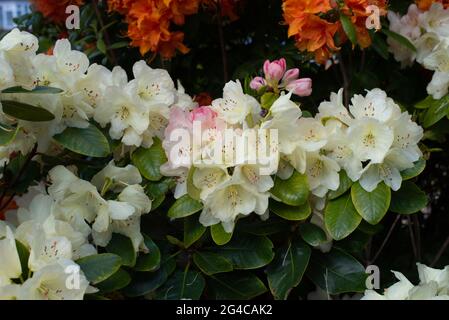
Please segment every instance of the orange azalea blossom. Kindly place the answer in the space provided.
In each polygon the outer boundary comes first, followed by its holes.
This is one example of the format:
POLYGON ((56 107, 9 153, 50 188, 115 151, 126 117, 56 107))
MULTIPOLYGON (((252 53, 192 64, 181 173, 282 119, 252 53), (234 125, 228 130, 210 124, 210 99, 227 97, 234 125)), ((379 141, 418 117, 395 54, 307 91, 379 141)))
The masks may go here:
MULTIPOLYGON (((4 220, 5 218, 5 213, 10 210, 14 210, 19 208, 18 207, 15 201, 13 200, 1 211, 0 212, 0 220, 4 220)), ((3 207, 4 203, 3 201, 0 205, 0 207, 3 207)))
POLYGON ((386 0, 345 0, 344 2, 345 4, 342 10, 344 14, 351 17, 351 20, 354 25, 356 29, 358 42, 361 48, 365 48, 371 45, 371 39, 367 28, 366 27, 366 22, 368 18, 371 14, 371 10, 367 12, 366 8, 373 5, 380 9, 380 15, 383 16, 387 13, 386 7, 387 5, 386 0))
POLYGON ((356 29, 358 43, 362 48, 366 48, 372 43, 367 29, 365 25, 367 19, 371 13, 366 11, 366 8, 371 5, 376 5, 380 10, 381 15, 386 15, 386 0, 344 0, 339 6, 335 0, 284 0, 283 4, 284 18, 289 27, 288 32, 288 37, 294 37, 298 48, 302 51, 306 51, 314 53, 316 62, 323 64, 329 59, 331 55, 339 50, 339 46, 347 40, 345 33, 338 17, 340 13, 349 16, 356 29), (337 38, 341 41, 337 44, 334 42, 337 38))
POLYGON ((176 52, 186 53, 190 50, 183 43, 184 37, 184 33, 180 31, 172 31, 172 25, 184 25, 186 17, 197 13, 201 4, 208 8, 212 5, 221 4, 221 12, 223 16, 228 16, 230 20, 234 20, 238 18, 234 10, 234 4, 242 0, 209 0, 208 0, 107 0, 109 10, 117 12, 125 16, 125 20, 128 24, 127 36, 131 39, 131 45, 139 48, 142 56, 149 52, 160 53, 163 58, 168 59, 172 58, 176 52))
POLYGON ((84 4, 85 0, 31 0, 31 3, 35 10, 42 13, 43 16, 53 22, 59 24, 63 24, 67 18, 69 14, 66 14, 66 7, 70 5, 76 5, 80 6, 80 5, 84 4))

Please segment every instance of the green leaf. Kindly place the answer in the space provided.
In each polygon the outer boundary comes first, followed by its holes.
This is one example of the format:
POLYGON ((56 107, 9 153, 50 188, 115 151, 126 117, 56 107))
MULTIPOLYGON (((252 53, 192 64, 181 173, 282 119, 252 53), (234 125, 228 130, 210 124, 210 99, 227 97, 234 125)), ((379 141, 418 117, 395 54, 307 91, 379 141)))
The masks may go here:
POLYGON ((135 265, 134 270, 139 271, 154 271, 159 267, 161 259, 161 255, 160 251, 158 247, 152 240, 149 236, 143 234, 145 246, 147 247, 149 253, 140 253, 138 257, 135 265))
POLYGON ((183 239, 184 245, 187 249, 188 248, 202 237, 203 234, 205 233, 206 229, 198 220, 198 216, 191 216, 184 219, 184 237, 183 239))
POLYGON ((162 287, 157 290, 156 299, 167 300, 198 300, 201 296, 205 286, 205 279, 198 271, 190 270, 188 271, 178 271, 174 273, 162 287))
POLYGON ((258 277, 251 273, 234 272, 234 273, 220 274, 212 276, 208 280, 208 298, 215 300, 249 300, 261 295, 267 291, 267 289, 262 281, 258 277))
POLYGON ((118 271, 121 265, 121 260, 120 256, 114 254, 108 253, 103 253, 85 257, 78 260, 76 262, 80 267, 89 282, 96 284, 101 282, 105 280, 118 271))
POLYGON ((342 195, 352 187, 353 181, 348 177, 346 172, 342 169, 339 174, 340 178, 339 180, 340 182, 338 189, 334 191, 331 190, 328 195, 328 199, 331 200, 335 199, 342 195))
POLYGON ((39 122, 50 121, 54 119, 54 115, 46 109, 19 102, 10 100, 2 100, 1 103, 3 112, 17 119, 35 122, 39 122))
POLYGON ((311 208, 308 202, 307 202, 300 206, 290 206, 280 202, 274 200, 270 200, 269 207, 270 211, 271 211, 280 217, 286 220, 295 221, 299 221, 307 219, 311 213, 311 208))
POLYGON ((261 104, 262 108, 269 110, 275 101, 278 99, 279 95, 275 93, 271 92, 265 92, 261 97, 261 104))
POLYGON ((21 266, 22 272, 22 278, 23 276, 25 280, 26 279, 28 278, 29 270, 28 265, 29 257, 30 253, 27 247, 20 242, 21 241, 16 240, 16 246, 21 266))
POLYGON ((0 124, 0 146, 3 146, 8 144, 14 140, 19 130, 19 126, 15 127, 6 126, 2 124, 0 124))
POLYGON ((155 138, 152 146, 148 149, 142 148, 137 149, 132 155, 132 162, 139 170, 142 175, 147 179, 151 181, 159 181, 162 177, 160 170, 161 165, 168 161, 167 160, 164 149, 162 148, 162 144, 159 139, 155 138))
POLYGON ((268 267, 266 271, 268 278, 269 287, 276 300, 286 300, 292 288, 296 287, 300 282, 307 267, 311 253, 311 248, 301 240, 296 239, 288 244, 289 245, 279 248, 276 252, 275 257, 271 264, 268 267))
POLYGON ((193 180, 193 176, 196 169, 193 165, 188 172, 187 183, 187 192, 189 196, 193 199, 198 200, 200 200, 200 193, 201 191, 194 185, 193 180))
POLYGON ((157 271, 153 272, 138 272, 134 274, 131 282, 124 290, 125 295, 129 297, 136 297, 143 296, 155 290, 159 287, 166 282, 169 276, 175 269, 176 265, 175 260, 171 258, 163 263, 157 271))
POLYGON ((403 180, 409 180, 421 174, 424 170, 426 166, 426 162, 425 160, 421 158, 421 159, 415 162, 413 167, 408 169, 401 171, 401 175, 403 180))
POLYGON ((346 237, 355 230, 360 223, 362 218, 357 212, 352 202, 351 198, 352 197, 348 194, 333 200, 329 201, 325 209, 324 215, 324 219, 326 228, 329 232, 333 239, 340 240, 346 237))
POLYGON ((210 232, 213 240, 216 244, 220 246, 226 244, 231 240, 233 233, 229 233, 224 230, 222 225, 223 224, 220 223, 213 225, 210 228, 210 232))
POLYGON ((38 86, 31 90, 26 89, 19 86, 15 86, 17 87, 11 87, 3 90, 1 93, 8 94, 24 93, 41 94, 58 94, 64 92, 64 90, 57 88, 54 87, 38 86))
POLYGON ((352 256, 337 248, 333 248, 329 253, 324 254, 318 251, 313 252, 306 275, 318 286, 322 289, 333 295, 349 292, 363 292, 366 288, 365 282, 367 275, 363 266, 355 259, 352 256))
POLYGON ((401 35, 388 29, 389 28, 382 28, 381 31, 386 35, 396 41, 402 45, 415 52, 416 52, 417 49, 416 48, 408 39, 401 35))
POLYGON ((193 199, 187 194, 176 200, 174 204, 170 208, 168 211, 168 217, 172 219, 182 218, 190 216, 200 211, 203 207, 202 203, 198 201, 193 199))
POLYGON ((401 187, 398 191, 392 193, 392 197, 390 209, 393 212, 401 214, 412 214, 417 212, 426 207, 428 202, 428 197, 417 185, 410 181, 404 181, 401 187))
POLYGON ((122 42, 118 42, 114 43, 110 46, 109 47, 110 50, 119 49, 123 48, 128 46, 130 44, 126 41, 120 41, 122 42))
POLYGON ((345 32, 345 33, 354 46, 356 46, 358 42, 357 39, 357 34, 354 26, 349 17, 343 14, 340 14, 340 21, 345 32))
POLYGON ((235 269, 256 269, 264 266, 271 262, 274 256, 273 249, 273 244, 268 237, 260 236, 255 236, 243 234, 238 234, 229 243, 216 249, 216 252, 231 261, 235 269))
POLYGON ((351 196, 353 204, 357 211, 362 217, 364 220, 373 225, 378 224, 386 214, 390 205, 391 197, 391 191, 389 187, 384 183, 379 183, 375 190, 368 192, 363 189, 359 182, 352 185, 351 192, 351 196))
POLYGON ((106 247, 106 250, 110 253, 116 254, 121 257, 123 266, 133 267, 135 265, 137 256, 136 252, 135 252, 133 244, 130 238, 118 233, 114 233, 110 241, 106 247))
POLYGON ((319 227, 317 225, 310 223, 304 223, 306 224, 301 224, 299 227, 299 232, 302 239, 310 245, 315 247, 327 241, 326 233, 319 227))
POLYGON ((309 188, 307 180, 307 176, 294 171, 293 175, 287 180, 283 180, 277 177, 275 179, 273 188, 271 190, 271 194, 278 199, 284 203, 291 206, 300 206, 304 204, 307 200, 309 195, 309 188))
POLYGON ((446 116, 446 115, 449 110, 449 94, 438 100, 433 101, 430 105, 430 106, 425 112, 422 122, 423 128, 427 128, 433 125, 446 116))
POLYGON ((211 275, 225 272, 229 272, 233 270, 233 266, 231 262, 227 259, 220 255, 212 252, 196 252, 193 256, 193 260, 195 264, 201 271, 207 275, 211 275))
POLYGON ((439 100, 436 100, 430 95, 424 99, 415 104, 414 108, 415 107, 417 109, 427 109, 431 107, 432 105, 433 104, 439 100))
POLYGON ((124 287, 128 286, 131 281, 131 277, 128 272, 120 268, 120 269, 108 278, 100 283, 99 283, 95 286, 103 293, 112 292, 117 291, 124 288, 124 287))
POLYGON ((106 46, 104 41, 100 36, 97 40, 96 45, 97 43, 97 48, 101 53, 106 54, 107 51, 106 46))
POLYGON ((82 155, 93 157, 107 157, 110 153, 110 146, 108 140, 100 130, 94 125, 90 124, 87 128, 77 128, 71 127, 67 128, 61 133, 54 136, 53 138, 64 147, 69 150, 82 155))

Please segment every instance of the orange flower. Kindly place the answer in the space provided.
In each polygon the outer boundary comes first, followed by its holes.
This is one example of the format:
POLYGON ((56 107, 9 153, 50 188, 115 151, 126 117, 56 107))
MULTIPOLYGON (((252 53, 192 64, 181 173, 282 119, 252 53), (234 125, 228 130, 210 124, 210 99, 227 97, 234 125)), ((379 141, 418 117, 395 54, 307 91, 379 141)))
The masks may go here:
POLYGON ((186 53, 189 49, 183 44, 184 34, 179 31, 171 31, 171 24, 182 25, 185 21, 185 16, 195 14, 198 10, 201 0, 108 0, 108 6, 110 11, 116 11, 124 15, 125 19, 128 24, 128 30, 127 34, 131 41, 131 45, 139 48, 142 56, 149 52, 159 52, 163 58, 168 59, 174 56, 176 49, 182 53, 186 53))
POLYGON ((302 51, 307 51, 315 54, 315 60, 319 63, 325 63, 333 53, 339 50, 338 46, 344 43, 347 39, 346 35, 342 27, 339 19, 339 15, 344 15, 349 16, 356 29, 358 43, 363 48, 368 47, 371 43, 371 39, 365 24, 370 12, 366 12, 366 8, 370 5, 377 5, 381 10, 381 15, 386 14, 386 0, 344 0, 342 4, 338 4, 333 0, 284 0, 283 4, 284 18, 289 27, 287 36, 295 38, 297 47, 302 51), (339 43, 335 44, 336 35, 338 35, 339 43))
POLYGON ((86 1, 82 0, 31 0, 31 2, 36 11, 41 12, 44 17, 55 23, 60 24, 64 23, 68 15, 66 13, 66 7, 70 5, 76 5, 80 6, 86 1))
POLYGON ((433 3, 437 2, 442 3, 445 8, 449 8, 449 0, 416 0, 417 5, 421 10, 425 11, 429 9, 433 3))

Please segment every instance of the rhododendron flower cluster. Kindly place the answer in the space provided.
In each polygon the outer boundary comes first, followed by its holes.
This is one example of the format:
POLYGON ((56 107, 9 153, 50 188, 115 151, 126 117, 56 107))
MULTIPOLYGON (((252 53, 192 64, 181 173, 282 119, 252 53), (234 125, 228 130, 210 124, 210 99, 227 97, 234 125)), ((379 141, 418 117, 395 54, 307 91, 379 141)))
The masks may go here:
POLYGON ((177 25, 183 25, 187 16, 196 14, 203 3, 207 8, 219 10, 221 15, 226 16, 235 21, 238 17, 234 10, 235 4, 238 0, 227 0, 218 2, 214 0, 138 0, 133 1, 115 0, 108 0, 108 4, 110 11, 116 11, 125 16, 125 20, 128 25, 127 35, 131 40, 131 45, 139 48, 142 56, 149 52, 160 53, 163 58, 168 59, 172 58, 177 51, 186 54, 189 50, 183 43, 184 37, 184 33, 180 31, 173 31, 172 24, 177 25))
MULTIPOLYGON (((342 104, 342 90, 331 95, 331 100, 320 105, 318 114, 313 118, 304 118, 298 105, 290 100, 294 90, 288 93, 282 90, 280 96, 270 108, 268 114, 264 116, 258 101, 243 92, 239 82, 230 82, 225 85, 222 98, 214 100, 211 106, 204 106, 189 112, 173 107, 163 143, 169 161, 163 167, 164 174, 179 177, 175 196, 180 197, 188 193, 188 176, 192 179, 191 183, 199 192, 199 199, 205 205, 199 220, 206 226, 222 223, 226 231, 231 232, 236 219, 254 212, 263 216, 267 209, 270 189, 273 185, 273 175, 286 180, 296 171, 307 176, 309 187, 313 195, 319 198, 324 198, 329 190, 337 190, 339 186, 339 171, 343 169, 352 181, 358 181, 366 191, 372 192, 382 180, 393 190, 399 190, 402 180, 400 171, 413 167, 422 155, 417 143, 422 139, 423 131, 411 118, 407 112, 402 112, 399 106, 380 89, 371 90, 364 96, 355 94, 348 111, 342 104), (261 174, 261 166, 247 161, 253 153, 243 149, 240 162, 226 155, 227 149, 236 150, 236 145, 223 143, 226 129, 231 128, 243 136, 249 127, 264 132, 265 137, 271 137, 274 129, 277 139, 269 146, 272 169, 261 174), (203 131, 197 134, 205 138, 197 144, 192 137, 196 120, 203 131), (180 142, 180 127, 186 130, 189 140, 180 142), (220 162, 203 162, 212 155, 220 155, 220 162), (211 152, 217 145, 221 146, 217 151, 211 152)), ((260 84, 278 88, 278 82, 290 74, 296 79, 298 71, 294 69, 285 72, 285 59, 264 64, 265 79, 254 79, 251 84, 256 90, 260 84)))
POLYGON ((2 98, 42 107, 54 115, 54 120, 42 123, 14 119, 1 112, 0 117, 2 123, 20 128, 12 144, 0 147, 0 163, 5 164, 14 152, 19 151, 26 155, 37 141, 39 152, 49 151, 53 147, 52 137, 68 127, 87 128, 90 120, 94 119, 103 126, 108 126, 111 137, 121 141, 128 146, 151 146, 154 137, 162 137, 169 114, 169 108, 175 104, 192 107, 196 105, 184 92, 180 84, 177 91, 171 78, 165 70, 152 69, 143 61, 136 62, 133 69, 135 78, 129 82, 125 71, 120 67, 116 67, 111 71, 101 65, 93 64, 89 66, 89 60, 85 54, 72 50, 69 41, 65 39, 56 42, 53 55, 37 54, 38 42, 34 35, 14 29, 0 41, 0 63, 2 71, 0 78, 0 90, 16 86, 20 86, 30 90, 39 86, 49 86, 63 90, 62 94, 2 93, 2 98))
MULTIPOLYGON (((392 11, 387 14, 390 21, 390 30, 400 34, 408 39, 416 48, 416 52, 402 45, 393 39, 389 38, 388 42, 396 60, 401 62, 403 66, 411 65, 415 60, 429 70, 434 71, 433 77, 427 88, 427 92, 436 99, 440 99, 449 92, 449 53, 448 49, 449 39, 449 8, 444 8, 442 3, 436 1, 426 10, 421 10, 413 3, 408 9, 408 13, 402 17, 392 11)), ((427 7, 420 6, 422 9, 427 7)))
POLYGON ((31 198, 27 207, 22 206, 16 211, 9 211, 7 218, 8 224, 0 221, 0 249, 2 260, 7 262, 9 268, 0 267, 0 298, 37 299, 82 299, 86 291, 94 292, 94 288, 88 288, 88 282, 82 274, 82 286, 75 290, 66 287, 67 268, 79 268, 74 261, 97 253, 96 246, 106 246, 109 242, 113 232, 123 234, 130 238, 136 251, 146 250, 140 230, 140 216, 149 212, 151 208, 151 201, 145 194, 141 185, 142 179, 138 170, 130 165, 123 168, 116 167, 112 162, 93 177, 91 182, 83 180, 63 166, 57 166, 48 172, 50 185, 46 191, 43 186, 35 187, 25 196, 31 198), (18 240, 30 250, 28 266, 33 276, 20 285, 11 283, 11 280, 19 277, 22 271, 14 239, 18 240), (106 192, 114 194, 113 199, 109 195, 108 200, 102 198, 106 192))
POLYGON ((366 22, 371 13, 367 8, 372 5, 378 6, 380 15, 385 15, 386 0, 351 0, 337 1, 327 0, 323 1, 305 0, 283 0, 283 6, 284 18, 289 27, 288 32, 288 37, 294 37, 297 47, 302 51, 306 51, 314 54, 315 60, 319 63, 325 63, 334 53, 338 52, 341 46, 347 38, 338 15, 343 15, 348 16, 355 28, 357 37, 357 41, 361 48, 366 48, 372 43, 366 26, 366 22), (334 42, 337 36, 341 40, 337 43, 334 42))

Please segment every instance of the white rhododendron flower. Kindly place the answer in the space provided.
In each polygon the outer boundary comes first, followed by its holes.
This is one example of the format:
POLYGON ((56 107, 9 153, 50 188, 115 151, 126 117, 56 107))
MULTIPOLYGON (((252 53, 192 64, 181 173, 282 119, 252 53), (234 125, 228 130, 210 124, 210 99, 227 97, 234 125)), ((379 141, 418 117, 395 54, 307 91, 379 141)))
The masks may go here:
POLYGON ((438 2, 434 2, 427 11, 420 11, 415 4, 410 5, 407 14, 401 17, 397 14, 390 11, 387 16, 390 22, 390 30, 395 32, 403 36, 411 42, 416 47, 416 52, 405 46, 392 38, 388 38, 388 42, 396 60, 401 62, 403 66, 411 65, 415 59, 419 63, 429 70, 435 71, 433 78, 427 89, 428 94, 433 96, 434 99, 439 99, 446 95, 449 91, 449 56, 448 52, 449 44, 449 9, 444 9, 443 4, 438 2))
POLYGON ((383 295, 373 290, 366 290, 362 300, 449 300, 449 266, 447 266, 443 269, 434 269, 420 263, 417 263, 420 283, 416 286, 411 283, 402 273, 393 271, 394 275, 399 281, 385 290, 383 295))

